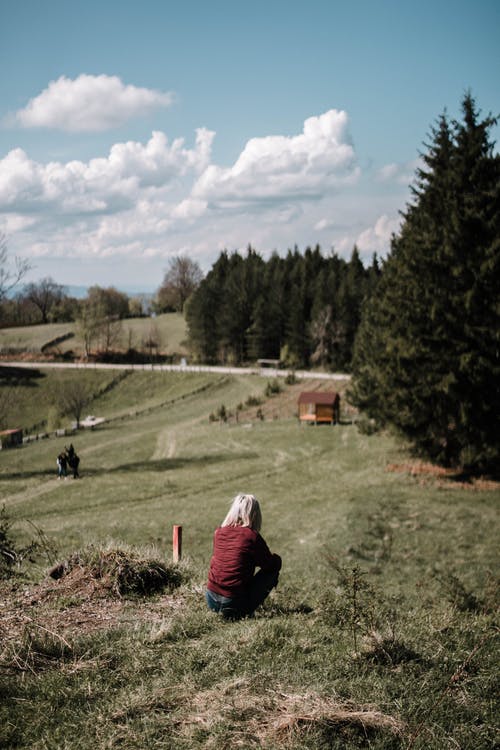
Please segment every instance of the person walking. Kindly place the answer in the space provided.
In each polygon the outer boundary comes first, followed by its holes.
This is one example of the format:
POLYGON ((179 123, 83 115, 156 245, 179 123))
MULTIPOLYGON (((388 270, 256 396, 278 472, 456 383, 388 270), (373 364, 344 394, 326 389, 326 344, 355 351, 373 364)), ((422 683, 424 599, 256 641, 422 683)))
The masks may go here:
POLYGON ((260 533, 262 522, 262 515, 258 500, 252 494, 239 494, 234 497, 228 513, 220 526, 214 531, 213 550, 209 568, 207 588, 205 596, 208 607, 213 611, 221 613, 225 619, 239 619, 246 616, 251 616, 277 585, 282 563, 281 557, 271 551, 260 533), (256 568, 260 569, 255 573, 256 568))
POLYGON ((80 461, 80 459, 78 455, 73 451, 72 455, 68 460, 69 465, 73 472, 73 477, 74 479, 79 478, 79 474, 78 469, 80 461))
POLYGON ((59 479, 66 478, 67 474, 67 459, 65 453, 60 453, 57 458, 58 476, 59 479))

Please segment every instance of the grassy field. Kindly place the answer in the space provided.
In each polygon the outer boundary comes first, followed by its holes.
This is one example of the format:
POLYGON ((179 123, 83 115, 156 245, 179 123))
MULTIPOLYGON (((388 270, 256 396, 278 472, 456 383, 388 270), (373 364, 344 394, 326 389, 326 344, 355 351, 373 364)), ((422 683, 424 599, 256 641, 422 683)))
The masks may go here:
POLYGON ((15 578, 4 584, 0 629, 0 746, 10 748, 89 750, 95 748, 264 748, 271 750, 286 748, 493 748, 497 740, 497 649, 498 488, 485 482, 469 486, 409 458, 402 445, 388 435, 362 435, 353 424, 301 428, 292 414, 298 386, 290 386, 261 405, 264 421, 245 403, 250 396, 262 396, 266 380, 253 376, 137 372, 126 377, 97 397, 92 412, 110 420, 97 429, 0 452, 0 491, 18 548, 35 538, 43 545, 34 563, 25 562, 15 578), (205 609, 203 591, 214 529, 222 519, 234 493, 254 492, 263 504, 263 537, 284 558, 279 587, 254 619, 225 624, 205 609), (108 577, 96 574, 95 559, 121 561, 170 561, 172 524, 183 525, 182 585, 150 596, 119 594, 108 577), (57 480, 54 457, 71 438, 81 458, 81 480, 57 480), (67 574, 58 580, 44 577, 49 566, 76 554, 67 574), (222 404, 240 417, 225 423, 208 421, 222 404))
MULTIPOLYGON (((187 353, 186 344, 187 333, 185 320, 181 314, 173 313, 168 313, 151 318, 132 318, 121 321, 119 339, 113 344, 114 348, 126 350, 131 347, 140 351, 143 347, 143 341, 152 335, 159 342, 159 351, 164 354, 183 356, 187 353)), ((72 322, 0 329, 0 353, 5 352, 36 354, 41 352, 43 347, 62 336, 72 333, 74 336, 59 343, 54 347, 53 352, 61 354, 72 351, 77 355, 81 355, 83 351, 83 345, 77 323, 72 322)))

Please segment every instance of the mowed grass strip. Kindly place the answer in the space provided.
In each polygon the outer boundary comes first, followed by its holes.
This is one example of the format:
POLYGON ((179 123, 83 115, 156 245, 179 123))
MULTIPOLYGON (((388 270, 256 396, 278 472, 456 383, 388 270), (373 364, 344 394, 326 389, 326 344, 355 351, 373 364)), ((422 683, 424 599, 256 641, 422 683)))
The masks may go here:
POLYGON ((56 480, 55 457, 67 438, 46 440, 0 454, 0 487, 18 544, 27 544, 37 526, 58 546, 60 560, 91 545, 108 551, 126 546, 150 547, 170 561, 172 524, 183 524, 185 582, 172 593, 146 598, 97 598, 81 588, 64 588, 64 578, 37 595, 36 579, 43 576, 43 559, 25 571, 33 580, 15 594, 32 606, 7 609, 8 618, 22 611, 28 624, 23 635, 7 642, 1 653, 0 744, 14 748, 269 748, 488 748, 494 746, 497 727, 495 698, 498 589, 496 579, 498 490, 468 490, 450 480, 446 485, 432 477, 386 470, 409 459, 404 447, 389 435, 362 436, 354 425, 300 427, 295 419, 218 424, 207 417, 223 403, 229 410, 266 386, 256 377, 185 376, 185 381, 162 373, 143 381, 145 402, 131 376, 103 396, 102 413, 118 418, 92 431, 82 431, 71 439, 82 459, 80 480, 56 480), (234 493, 253 491, 262 502, 265 540, 284 558, 279 587, 256 619, 224 624, 207 610, 202 597, 214 529, 221 520, 234 493))

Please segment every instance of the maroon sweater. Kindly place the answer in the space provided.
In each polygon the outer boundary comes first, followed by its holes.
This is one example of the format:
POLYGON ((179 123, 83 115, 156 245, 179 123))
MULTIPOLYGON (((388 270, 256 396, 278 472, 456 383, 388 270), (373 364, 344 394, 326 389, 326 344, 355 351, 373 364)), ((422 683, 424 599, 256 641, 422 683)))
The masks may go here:
POLYGON ((281 558, 276 554, 271 553, 266 543, 260 534, 249 527, 235 526, 218 527, 214 534, 213 550, 208 577, 208 589, 223 596, 234 598, 244 593, 254 574, 256 566, 267 572, 279 571, 281 567, 281 558))

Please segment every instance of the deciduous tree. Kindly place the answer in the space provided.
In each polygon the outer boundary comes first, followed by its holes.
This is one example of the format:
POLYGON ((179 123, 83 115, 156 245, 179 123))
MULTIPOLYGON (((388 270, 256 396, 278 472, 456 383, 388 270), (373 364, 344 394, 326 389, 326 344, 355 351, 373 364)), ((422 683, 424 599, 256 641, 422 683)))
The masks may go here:
POLYGON ((76 423, 76 427, 79 428, 83 410, 91 403, 93 396, 92 388, 89 383, 82 378, 76 376, 69 379, 60 379, 53 391, 53 403, 60 415, 73 417, 76 423))
POLYGON ((199 286, 203 278, 203 274, 200 265, 185 255, 181 255, 171 258, 161 286, 157 291, 156 300, 156 308, 161 312, 172 310, 183 313, 186 301, 190 296, 199 286))
POLYGON ((56 308, 62 301, 66 295, 65 287, 56 283, 51 277, 47 277, 37 282, 33 282, 27 285, 23 291, 23 297, 34 305, 41 315, 41 322, 45 324, 49 322, 52 310, 56 308))
POLYGON ((9 263, 7 241, 6 235, 0 231, 0 301, 2 301, 11 290, 21 281, 31 268, 31 266, 27 260, 15 256, 13 264, 9 263))

